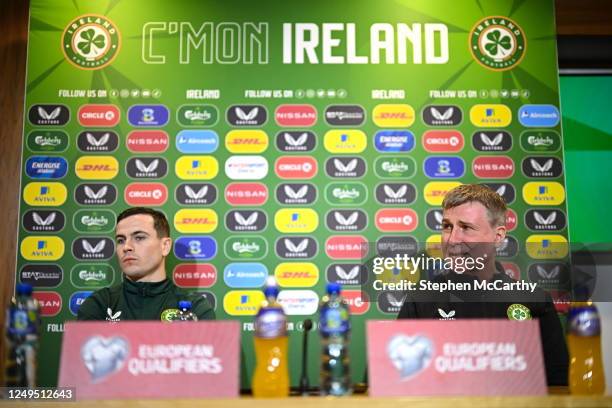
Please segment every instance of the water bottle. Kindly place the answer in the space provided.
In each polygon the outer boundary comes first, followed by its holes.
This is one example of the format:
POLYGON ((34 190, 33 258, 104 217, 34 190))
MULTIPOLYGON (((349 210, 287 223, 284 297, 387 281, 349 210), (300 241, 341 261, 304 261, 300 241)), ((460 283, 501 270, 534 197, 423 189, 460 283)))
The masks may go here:
POLYGON ((322 395, 331 395, 335 396, 350 395, 352 391, 350 372, 349 348, 350 326, 349 309, 347 304, 340 295, 341 287, 338 283, 328 283, 327 288, 327 293, 322 299, 320 310, 321 358, 320 383, 320 390, 322 395))
POLYGON ((570 356, 569 377, 569 386, 571 394, 580 394, 603 395, 605 388, 605 377, 602 363, 601 346, 601 326, 598 311, 595 305, 590 301, 572 302, 568 316, 568 334, 567 338, 570 356))
POLYGON ((5 378, 6 386, 13 387, 36 387, 37 356, 40 324, 40 315, 38 303, 32 296, 32 286, 24 284, 18 284, 16 288, 16 296, 12 300, 8 310, 6 321, 7 355, 5 367, 5 378))
POLYGON ((197 316, 193 313, 192 308, 192 302, 190 301, 182 300, 178 302, 178 307, 179 311, 176 318, 177 321, 196 321, 198 320, 197 316))
POLYGON ((288 397, 289 393, 288 350, 287 324, 286 317, 281 305, 276 300, 279 290, 274 277, 268 277, 264 291, 265 299, 256 315, 254 340, 256 365, 252 380, 252 386, 253 396, 257 398, 288 397))

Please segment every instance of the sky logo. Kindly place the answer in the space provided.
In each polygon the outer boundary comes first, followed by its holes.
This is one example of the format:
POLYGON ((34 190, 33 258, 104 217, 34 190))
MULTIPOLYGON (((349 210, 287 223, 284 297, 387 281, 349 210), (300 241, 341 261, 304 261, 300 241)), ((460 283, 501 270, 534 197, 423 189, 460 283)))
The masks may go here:
POLYGON ((553 127, 559 124, 560 116, 558 109, 552 105, 524 105, 519 110, 519 120, 522 125, 528 127, 553 127))

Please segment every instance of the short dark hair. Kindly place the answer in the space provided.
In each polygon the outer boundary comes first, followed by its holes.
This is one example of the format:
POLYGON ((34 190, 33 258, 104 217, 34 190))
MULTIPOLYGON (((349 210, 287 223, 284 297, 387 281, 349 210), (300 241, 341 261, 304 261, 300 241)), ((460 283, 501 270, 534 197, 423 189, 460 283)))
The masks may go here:
POLYGON ((117 224, 122 220, 128 217, 141 214, 150 215, 153 219, 154 225, 154 229, 155 229, 159 238, 170 237, 170 229, 168 221, 166 217, 162 212, 146 207, 133 207, 125 210, 118 215, 116 220, 117 224))
POLYGON ((502 197, 497 192, 486 186, 475 184, 463 184, 449 191, 445 196, 442 205, 444 210, 456 207, 463 204, 476 201, 482 204, 487 210, 487 214, 489 219, 490 225, 494 227, 499 226, 504 226, 506 223, 506 217, 507 207, 502 197))

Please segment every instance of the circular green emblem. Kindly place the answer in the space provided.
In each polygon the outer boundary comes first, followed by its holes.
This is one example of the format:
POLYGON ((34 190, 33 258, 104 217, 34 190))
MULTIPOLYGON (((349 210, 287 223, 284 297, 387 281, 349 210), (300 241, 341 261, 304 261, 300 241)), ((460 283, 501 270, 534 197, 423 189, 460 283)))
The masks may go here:
POLYGON ((530 309, 525 306, 521 304, 513 304, 508 307, 507 311, 507 315, 510 320, 515 320, 519 321, 526 320, 530 320, 532 317, 530 311, 530 309))
POLYGON ((83 69, 99 69, 111 63, 116 56, 120 48, 120 35, 118 30, 114 23, 104 16, 90 14, 78 17, 69 23, 62 36, 62 49, 67 60, 77 67, 83 69))
POLYGON ((491 16, 479 21, 470 32, 469 41, 470 50, 474 58, 482 65, 492 70, 501 71, 510 69, 520 63, 524 56, 526 51, 526 39, 523 31, 514 21, 502 16, 491 16))
POLYGON ((170 308, 172 309, 166 309, 161 313, 160 320, 164 322, 171 322, 175 320, 179 311, 179 310, 175 308, 170 308))

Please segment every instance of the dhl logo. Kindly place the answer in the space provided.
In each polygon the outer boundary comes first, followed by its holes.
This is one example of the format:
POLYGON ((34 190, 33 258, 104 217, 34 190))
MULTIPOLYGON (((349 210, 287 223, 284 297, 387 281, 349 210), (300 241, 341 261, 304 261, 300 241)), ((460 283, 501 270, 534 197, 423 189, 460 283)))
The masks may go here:
POLYGON ((177 231, 183 233, 209 233, 214 231, 218 225, 218 217, 215 211, 207 209, 184 209, 177 212, 174 217, 174 225, 177 231))
POLYGON ((262 153, 268 148, 269 144, 268 136, 264 131, 258 130, 232 130, 226 136, 225 143, 227 150, 233 153, 262 153))
POLYGON ((376 125, 380 127, 409 127, 415 122, 415 112, 412 106, 405 104, 380 104, 375 107, 373 111, 373 120, 376 125))
POLYGON ((75 171, 78 178, 86 180, 110 180, 117 176, 119 169, 119 163, 113 156, 83 156, 78 159, 75 165, 75 171))
POLYGON ((276 268, 274 274, 278 284, 282 287, 312 287, 319 281, 319 271, 316 265, 311 263, 290 262, 292 263, 280 263, 276 268))

